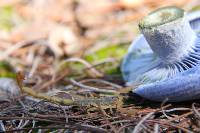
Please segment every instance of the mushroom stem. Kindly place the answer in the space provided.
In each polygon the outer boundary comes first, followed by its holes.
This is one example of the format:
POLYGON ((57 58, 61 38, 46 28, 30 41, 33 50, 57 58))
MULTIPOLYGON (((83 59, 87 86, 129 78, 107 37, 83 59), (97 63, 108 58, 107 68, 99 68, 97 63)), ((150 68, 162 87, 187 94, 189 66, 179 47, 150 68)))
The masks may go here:
POLYGON ((181 60, 190 52, 195 44, 196 35, 195 33, 191 28, 189 22, 186 17, 184 10, 180 9, 176 7, 166 7, 157 10, 151 13, 140 21, 139 26, 140 30, 144 36, 151 48, 158 57, 160 57, 165 64, 173 63, 181 60))

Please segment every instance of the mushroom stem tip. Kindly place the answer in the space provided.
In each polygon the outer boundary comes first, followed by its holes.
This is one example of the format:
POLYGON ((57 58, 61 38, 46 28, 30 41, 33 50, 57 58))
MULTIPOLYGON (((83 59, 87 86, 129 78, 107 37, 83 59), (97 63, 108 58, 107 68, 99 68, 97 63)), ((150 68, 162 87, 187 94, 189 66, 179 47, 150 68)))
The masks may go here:
POLYGON ((196 36, 195 32, 191 29, 189 22, 186 17, 186 15, 183 10, 176 7, 165 7, 157 10, 151 13, 147 16, 143 18, 139 25, 140 30, 144 36, 151 48, 154 52, 156 54, 165 62, 163 63, 174 63, 174 62, 182 60, 182 59, 190 51, 194 44, 196 36))

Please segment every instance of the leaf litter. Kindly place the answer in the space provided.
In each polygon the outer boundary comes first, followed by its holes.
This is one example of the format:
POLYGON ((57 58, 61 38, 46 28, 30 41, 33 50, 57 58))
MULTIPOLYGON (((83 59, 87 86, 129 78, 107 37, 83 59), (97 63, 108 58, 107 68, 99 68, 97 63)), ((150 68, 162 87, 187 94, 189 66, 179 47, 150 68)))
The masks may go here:
POLYGON ((200 114, 200 106, 198 101, 192 101, 178 104, 172 103, 157 103, 146 100, 134 95, 130 92, 131 88, 125 86, 119 70, 120 62, 133 38, 138 35, 137 23, 140 18, 150 11, 158 7, 169 5, 175 5, 184 7, 188 10, 193 9, 200 2, 193 0, 170 0, 166 2, 160 0, 156 1, 151 0, 141 1, 118 0, 114 1, 110 0, 97 0, 92 3, 88 0, 60 0, 59 2, 54 0, 34 0, 30 1, 20 0, 2 0, 0 3, 0 14, 2 20, 0 23, 0 52, 1 56, 0 69, 0 132, 75 132, 79 131, 90 132, 131 132, 135 133, 144 132, 200 132, 200 126, 199 122, 200 114))

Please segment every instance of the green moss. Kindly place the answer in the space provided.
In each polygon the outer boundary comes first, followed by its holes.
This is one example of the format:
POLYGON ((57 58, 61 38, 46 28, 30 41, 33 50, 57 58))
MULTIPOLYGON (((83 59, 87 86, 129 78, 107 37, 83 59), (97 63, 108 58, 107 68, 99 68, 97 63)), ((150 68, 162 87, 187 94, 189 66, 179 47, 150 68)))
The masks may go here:
POLYGON ((88 55, 85 55, 84 59, 90 62, 95 62, 100 61, 107 58, 111 58, 122 59, 122 57, 126 54, 128 46, 129 45, 125 45, 124 44, 120 45, 111 45, 107 47, 105 47, 96 51, 95 52, 88 55))
POLYGON ((16 78, 16 75, 13 68, 12 67, 8 62, 2 61, 0 63, 0 78, 3 77, 16 78))
POLYGON ((85 73, 83 71, 85 70, 85 66, 82 64, 78 62, 67 62, 65 63, 60 67, 58 71, 61 72, 65 70, 66 68, 69 72, 68 76, 71 78, 81 75, 84 76, 85 73))
POLYGON ((22 19, 19 17, 15 11, 13 6, 9 5, 5 6, 4 6, 0 8, 0 29, 7 31, 11 31, 11 30, 16 24, 16 22, 21 22, 22 19))
POLYGON ((200 5, 194 7, 189 11, 191 12, 196 11, 200 11, 200 5))
POLYGON ((127 52, 128 46, 129 43, 125 44, 111 45, 110 45, 106 47, 100 49, 90 54, 84 56, 84 59, 93 64, 99 62, 100 62, 107 59, 108 58, 112 58, 116 59, 116 62, 111 62, 97 66, 96 68, 103 72, 107 74, 117 74, 121 75, 121 72, 119 67, 120 65, 120 61, 124 56, 127 52))

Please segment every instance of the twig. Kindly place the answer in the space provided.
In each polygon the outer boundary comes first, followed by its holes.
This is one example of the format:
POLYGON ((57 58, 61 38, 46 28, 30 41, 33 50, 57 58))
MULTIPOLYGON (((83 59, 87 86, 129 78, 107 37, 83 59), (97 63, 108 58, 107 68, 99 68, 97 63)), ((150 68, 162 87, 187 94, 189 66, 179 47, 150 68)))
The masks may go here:
POLYGON ((113 90, 112 90, 98 89, 98 88, 85 85, 72 79, 68 80, 74 85, 79 87, 82 88, 92 91, 97 92, 108 94, 116 95, 117 94, 118 96, 119 93, 113 90))
POLYGON ((27 125, 29 125, 27 124, 31 121, 29 120, 25 120, 24 124, 19 128, 23 128, 27 125))
POLYGON ((38 40, 24 41, 20 42, 16 44, 11 47, 10 47, 2 54, 0 59, 2 60, 8 57, 10 56, 8 55, 10 55, 14 52, 18 50, 18 49, 23 47, 26 46, 31 45, 37 43, 43 44, 47 46, 47 45, 44 39, 36 39, 38 40))
POLYGON ((69 122, 68 117, 65 110, 62 106, 59 107, 63 110, 65 118, 66 123, 68 123, 69 122))
POLYGON ((172 105, 169 105, 171 104, 164 106, 162 104, 162 108, 160 109, 158 109, 153 112, 151 112, 142 118, 140 121, 135 127, 133 131, 133 133, 138 133, 140 131, 140 127, 145 120, 146 120, 154 114, 154 113, 166 108, 172 105))
MULTIPOLYGON (((65 115, 58 115, 60 116, 56 115, 44 115, 36 113, 29 113, 29 115, 31 115, 33 117, 43 118, 48 119, 46 118, 53 119, 57 119, 55 118, 60 119, 65 118, 65 115)), ((78 115, 74 116, 68 116, 68 119, 77 118, 82 118, 86 115, 78 115)))
POLYGON ((159 125, 156 123, 154 127, 154 133, 159 133, 159 125))
POLYGON ((103 74, 94 68, 93 68, 91 64, 84 60, 80 58, 71 58, 67 59, 61 62, 58 66, 57 70, 59 70, 62 65, 68 62, 79 62, 85 65, 87 69, 88 68, 92 68, 90 69, 89 69, 91 73, 90 72, 90 76, 95 77, 103 77, 103 74))
POLYGON ((97 106, 99 107, 100 111, 108 124, 108 125, 110 125, 111 130, 112 129, 112 131, 116 132, 116 128, 111 123, 108 119, 107 117, 110 117, 109 115, 107 115, 107 113, 103 110, 100 105, 97 106), (106 116, 108 116, 106 117, 106 116))
POLYGON ((173 124, 173 123, 170 122, 166 123, 168 122, 157 121, 151 120, 147 120, 147 122, 159 123, 161 125, 167 125, 175 128, 180 129, 185 132, 189 133, 193 133, 193 132, 181 126, 173 124))
POLYGON ((149 117, 154 116, 152 115, 156 112, 150 112, 150 113, 143 117, 140 121, 135 127, 132 133, 139 133, 141 129, 140 128, 140 127, 144 121, 148 119, 149 117))
POLYGON ((3 132, 6 130, 4 124, 2 120, 0 120, 0 131, 4 131, 3 132))
POLYGON ((192 109, 194 113, 195 113, 198 118, 199 120, 200 118, 200 114, 198 110, 196 109, 195 104, 194 102, 192 105, 192 109))
POLYGON ((189 108, 174 108, 170 109, 164 111, 166 112, 170 112, 177 111, 191 111, 191 109, 189 108))
POLYGON ((131 126, 135 126, 135 124, 129 123, 130 124, 123 125, 123 126, 119 128, 118 133, 121 133, 123 129, 124 129, 131 126))
POLYGON ((52 120, 41 118, 27 117, 4 117, 0 116, 0 120, 30 120, 43 121, 54 123, 65 124, 65 122, 57 121, 56 120, 52 120))
POLYGON ((169 119, 172 119, 172 117, 170 117, 166 114, 164 109, 163 108, 164 104, 168 101, 168 98, 167 98, 162 102, 161 106, 161 110, 164 116, 169 119))
POLYGON ((38 89, 38 90, 42 90, 48 87, 62 79, 70 72, 66 71, 62 73, 59 77, 55 78, 55 80, 48 81, 41 85, 38 89))
POLYGON ((45 94, 41 93, 39 93, 27 87, 22 87, 21 90, 22 88, 22 92, 29 94, 29 95, 34 97, 37 98, 38 98, 49 101, 50 102, 62 104, 67 105, 74 105, 75 104, 73 100, 69 99, 64 99, 59 97, 53 96, 49 96, 45 94))
POLYGON ((106 84, 118 89, 124 88, 123 87, 119 85, 105 80, 99 79, 86 79, 79 82, 82 82, 80 83, 90 82, 94 82, 106 84))
POLYGON ((89 69, 102 65, 106 63, 113 63, 117 61, 115 58, 106 58, 105 60, 98 62, 90 67, 85 68, 85 70, 89 69))
POLYGON ((34 61, 31 69, 28 76, 30 79, 34 74, 35 72, 38 67, 39 63, 40 63, 41 59, 40 57, 36 57, 34 61))
POLYGON ((163 123, 168 123, 179 119, 185 117, 186 117, 190 115, 194 113, 191 111, 189 112, 179 116, 166 121, 163 123))
POLYGON ((49 96, 45 94, 41 93, 39 93, 35 91, 30 88, 26 87, 22 87, 22 92, 29 94, 29 95, 35 97, 33 98, 37 98, 49 101, 49 102, 56 103, 64 105, 74 105, 85 106, 95 104, 107 105, 111 105, 115 104, 118 100, 118 97, 117 96, 111 97, 94 98, 88 98, 76 100, 69 99, 57 97, 58 96, 49 96))
MULTIPOLYGON (((27 128, 17 129, 4 131, 7 133, 10 133, 22 131, 32 130, 37 129, 35 130, 42 129, 67 129, 76 130, 87 131, 99 133, 107 133, 107 130, 93 126, 89 125, 79 124, 71 124, 73 125, 59 126, 55 126, 41 127, 27 128)), ((5 132, 0 132, 0 133, 4 133, 5 132)))
POLYGON ((115 121, 108 124, 105 124, 99 127, 103 127, 102 128, 110 125, 110 124, 114 125, 113 124, 125 123, 132 122, 131 120, 122 120, 118 121, 115 121))

